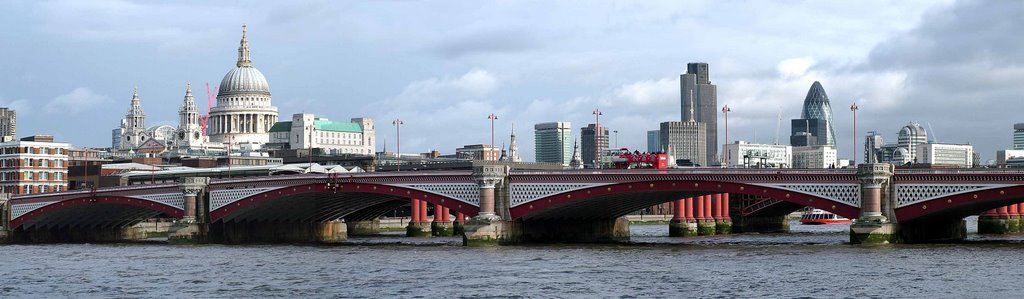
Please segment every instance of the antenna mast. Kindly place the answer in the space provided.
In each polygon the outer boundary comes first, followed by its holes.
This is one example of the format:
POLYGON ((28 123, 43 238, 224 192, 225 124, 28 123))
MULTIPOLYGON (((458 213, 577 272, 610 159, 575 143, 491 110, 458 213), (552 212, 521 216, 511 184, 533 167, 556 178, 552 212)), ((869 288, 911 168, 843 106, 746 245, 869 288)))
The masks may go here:
POLYGON ((935 134, 930 122, 926 122, 929 131, 931 131, 931 138, 933 143, 937 143, 939 142, 936 134, 935 134))
POLYGON ((774 144, 777 145, 779 144, 779 136, 781 125, 781 116, 782 108, 780 105, 778 112, 777 119, 776 136, 775 134, 774 144))

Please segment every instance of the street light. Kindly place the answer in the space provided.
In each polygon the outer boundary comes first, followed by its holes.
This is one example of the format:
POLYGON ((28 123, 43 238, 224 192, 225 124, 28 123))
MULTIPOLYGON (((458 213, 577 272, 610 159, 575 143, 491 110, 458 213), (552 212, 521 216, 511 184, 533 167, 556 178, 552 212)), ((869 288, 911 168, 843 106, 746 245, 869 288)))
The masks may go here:
MULTIPOLYGON (((729 144, 728 129, 728 114, 731 110, 729 106, 726 103, 722 109, 723 114, 724 112, 725 126, 725 144, 727 145, 729 144)), ((729 153, 728 148, 725 148, 724 155, 724 162, 725 168, 729 168, 729 153)))
POLYGON ((859 108, 855 102, 851 105, 850 109, 853 113, 853 141, 852 145, 853 149, 853 153, 852 164, 856 166, 856 158, 857 160, 856 150, 857 146, 856 145, 857 136, 856 123, 856 114, 858 109, 859 111, 859 108))
MULTIPOLYGON (((493 150, 495 145, 494 140, 494 121, 499 118, 493 113, 492 113, 487 117, 490 121, 491 125, 491 141, 490 146, 491 144, 491 149, 493 150)), ((487 161, 487 156, 488 152, 489 151, 485 150, 482 158, 487 161)))
POLYGON ((313 144, 314 140, 314 134, 315 126, 313 125, 308 125, 307 128, 310 131, 309 136, 309 145, 308 160, 307 173, 311 173, 312 167, 313 144))
POLYGON ((600 116, 604 114, 598 109, 595 109, 592 113, 595 117, 595 128, 594 149, 594 153, 593 168, 599 168, 600 150, 599 143, 601 130, 599 120, 600 116))
POLYGON ((398 162, 396 167, 396 171, 400 171, 401 162, 400 139, 400 126, 405 123, 403 123, 400 119, 394 119, 393 124, 396 128, 396 139, 397 141, 396 150, 398 162))

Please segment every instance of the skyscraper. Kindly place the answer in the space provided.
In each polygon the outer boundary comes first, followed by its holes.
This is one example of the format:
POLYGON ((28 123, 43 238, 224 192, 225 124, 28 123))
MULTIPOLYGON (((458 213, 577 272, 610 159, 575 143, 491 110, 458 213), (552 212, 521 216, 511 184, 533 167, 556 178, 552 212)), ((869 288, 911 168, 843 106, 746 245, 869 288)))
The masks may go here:
POLYGON ((662 152, 663 150, 660 141, 660 130, 647 130, 647 152, 653 153, 656 152, 662 152))
POLYGON ((542 162, 557 163, 568 166, 572 156, 573 139, 571 133, 571 122, 549 122, 547 123, 540 123, 535 125, 535 162, 542 162))
POLYGON ((796 146, 823 145, 835 146, 835 133, 833 127, 832 112, 827 94, 825 92, 820 82, 815 81, 809 90, 804 100, 801 118, 792 120, 791 124, 792 126, 791 145, 796 146))
POLYGON ((589 124, 587 127, 581 128, 581 147, 582 161, 585 166, 595 168, 600 164, 601 157, 595 156, 599 153, 604 153, 608 148, 608 132, 609 132, 608 128, 603 126, 595 127, 595 124, 589 124), (600 131, 600 134, 594 134, 600 131))
POLYGON ((687 68, 687 73, 680 75, 681 98, 681 121, 685 122, 692 118, 696 122, 704 124, 705 145, 706 165, 715 164, 718 160, 717 123, 718 112, 717 101, 717 86, 710 83, 708 65, 707 63, 688 63, 687 68), (688 100, 692 94, 693 102, 688 100))
POLYGON ((0 142, 13 141, 16 137, 16 110, 8 108, 0 108, 0 142))
POLYGON ((668 154, 677 160, 688 160, 691 166, 708 166, 712 160, 708 160, 706 142, 706 124, 695 121, 694 104, 694 93, 691 92, 686 102, 690 103, 686 121, 684 122, 662 122, 660 125, 660 144, 665 147, 668 154))
POLYGON ((883 161, 883 157, 882 148, 884 144, 883 137, 875 131, 869 131, 865 139, 864 144, 864 159, 865 163, 879 163, 883 161))
MULTIPOLYGON (((1014 123, 1013 148, 1015 150, 1024 150, 1024 123, 1014 123)), ((12 131, 13 134, 13 128, 12 131)))

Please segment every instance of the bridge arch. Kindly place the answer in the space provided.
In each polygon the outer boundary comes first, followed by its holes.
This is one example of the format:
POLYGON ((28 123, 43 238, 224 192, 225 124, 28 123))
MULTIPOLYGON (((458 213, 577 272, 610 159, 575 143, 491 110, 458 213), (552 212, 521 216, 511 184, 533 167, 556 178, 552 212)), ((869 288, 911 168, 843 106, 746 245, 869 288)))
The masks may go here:
POLYGON ((24 230, 36 227, 73 227, 77 226, 86 227, 127 227, 147 219, 163 214, 173 218, 180 218, 184 217, 184 211, 177 207, 158 202, 130 197, 110 195, 112 196, 89 196, 60 200, 32 210, 11 220, 11 229, 24 230))
POLYGON ((447 207, 451 210, 471 217, 479 212, 479 208, 471 204, 440 194, 404 187, 379 184, 347 182, 323 183, 318 182, 278 188, 250 195, 228 203, 210 211, 210 222, 229 221, 245 214, 254 212, 259 214, 250 216, 256 218, 288 217, 311 221, 324 221, 341 218, 350 214, 359 213, 361 218, 365 218, 366 209, 374 209, 382 214, 388 211, 380 211, 381 207, 400 206, 414 198, 447 207), (275 207, 293 210, 291 215, 273 215, 284 211, 269 211, 265 209, 275 207), (309 205, 302 211, 288 205, 300 202, 309 205), (395 201, 404 203, 397 205, 395 201))
POLYGON ((768 186, 724 181, 682 180, 654 180, 612 184, 578 189, 542 197, 517 205, 509 210, 513 219, 526 218, 615 218, 649 206, 689 197, 721 193, 741 194, 766 197, 825 210, 851 219, 859 217, 860 208, 828 198, 812 194, 768 186))
POLYGON ((958 219, 973 215, 977 215, 985 211, 1013 204, 1024 202, 1024 185, 1002 187, 977 190, 939 197, 898 207, 895 211, 898 221, 922 220, 943 218, 958 219))

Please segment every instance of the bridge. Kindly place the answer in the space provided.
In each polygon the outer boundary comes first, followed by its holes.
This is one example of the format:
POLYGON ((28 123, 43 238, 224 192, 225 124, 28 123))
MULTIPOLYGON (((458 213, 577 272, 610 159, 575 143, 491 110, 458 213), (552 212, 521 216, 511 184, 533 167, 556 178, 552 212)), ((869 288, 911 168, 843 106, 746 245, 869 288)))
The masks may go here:
POLYGON ((807 205, 857 220, 851 228, 851 243, 920 242, 963 239, 965 216, 982 214, 982 226, 991 231, 1019 231, 1024 193, 1024 170, 897 170, 888 164, 864 164, 855 169, 701 169, 514 171, 502 163, 479 165, 471 171, 419 171, 333 175, 321 174, 240 178, 236 179, 184 178, 178 183, 129 186, 91 190, 13 196, 8 200, 0 199, 2 234, 9 241, 22 243, 116 241, 139 237, 130 228, 143 220, 159 216, 179 219, 170 238, 172 242, 248 243, 259 242, 303 242, 326 243, 345 241, 349 235, 376 234, 379 216, 409 204, 413 216, 406 233, 411 236, 462 234, 467 245, 531 242, 597 242, 629 239, 628 225, 621 216, 657 204, 673 202, 674 219, 670 225, 671 236, 684 236, 739 232, 787 230, 785 215, 807 205))

